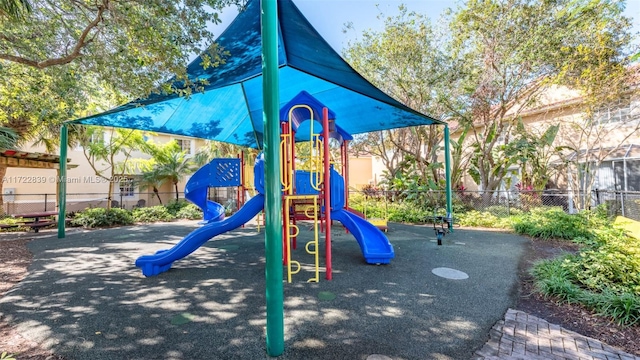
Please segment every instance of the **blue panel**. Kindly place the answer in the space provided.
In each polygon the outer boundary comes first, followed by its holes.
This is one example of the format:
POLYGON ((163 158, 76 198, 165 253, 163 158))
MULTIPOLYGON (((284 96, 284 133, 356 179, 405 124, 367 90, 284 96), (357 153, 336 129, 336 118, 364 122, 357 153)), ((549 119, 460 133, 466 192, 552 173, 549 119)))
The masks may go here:
POLYGON ((310 171, 296 170, 295 173, 295 190, 296 194, 303 195, 316 195, 320 192, 314 188, 311 184, 311 178, 317 185, 317 174, 311 175, 310 171))
POLYGON ((209 169, 210 173, 209 184, 212 187, 224 187, 239 186, 241 185, 240 176, 241 160, 233 158, 229 159, 226 158, 222 159, 213 159, 210 163, 209 169))

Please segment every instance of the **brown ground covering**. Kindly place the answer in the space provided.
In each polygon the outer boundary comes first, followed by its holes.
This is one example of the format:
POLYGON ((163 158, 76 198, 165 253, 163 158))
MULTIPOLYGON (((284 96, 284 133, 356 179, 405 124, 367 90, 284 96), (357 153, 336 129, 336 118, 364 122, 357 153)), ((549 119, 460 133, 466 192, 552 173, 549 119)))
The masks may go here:
POLYGON ((640 356, 640 325, 625 327, 618 325, 578 304, 559 303, 554 298, 547 298, 534 291, 533 279, 528 270, 532 264, 541 259, 552 258, 567 252, 578 252, 578 245, 564 241, 553 241, 533 239, 528 245, 529 249, 525 253, 520 265, 520 296, 516 308, 553 323, 586 336, 591 337, 635 355, 640 356))
MULTIPOLYGON (((521 290, 519 300, 516 308, 587 336, 592 337, 630 353, 640 356, 640 326, 626 327, 619 326, 601 317, 578 305, 560 304, 553 300, 545 298, 533 291, 533 280, 527 271, 536 260, 558 256, 565 252, 572 252, 577 251, 577 246, 568 242, 532 240, 529 245, 521 264, 520 268, 521 290)), ((0 297, 26 276, 28 267, 32 259, 32 255, 26 247, 27 240, 0 240, 0 297)), ((4 350, 10 354, 17 354, 16 359, 43 360, 65 360, 63 358, 43 349, 36 343, 22 337, 4 318, 0 318, 0 355, 4 350)))

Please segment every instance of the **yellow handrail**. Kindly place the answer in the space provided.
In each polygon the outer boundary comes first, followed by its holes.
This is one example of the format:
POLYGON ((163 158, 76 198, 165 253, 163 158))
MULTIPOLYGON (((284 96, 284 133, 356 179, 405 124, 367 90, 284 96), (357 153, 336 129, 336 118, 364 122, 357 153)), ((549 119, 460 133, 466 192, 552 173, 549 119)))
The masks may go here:
MULTIPOLYGON (((290 205, 292 200, 304 200, 313 199, 313 205, 309 205, 304 211, 306 217, 313 219, 314 225, 314 240, 308 242, 305 246, 306 252, 314 256, 315 276, 306 282, 319 282, 319 253, 318 249, 319 239, 319 223, 318 196, 312 195, 286 195, 284 198, 284 220, 285 218, 284 229, 285 239, 287 246, 289 246, 291 237, 299 234, 299 227, 290 223, 289 220, 290 211, 289 213, 290 205), (291 229, 295 229, 295 233, 291 233, 291 229), (309 214, 311 209, 313 209, 313 214, 309 214), (309 250, 313 244, 314 250, 309 250)), ((287 279, 288 283, 292 283, 292 275, 296 274, 301 271, 301 266, 299 262, 291 259, 291 249, 289 248, 287 252, 287 279), (293 264, 295 270, 291 268, 293 264)))

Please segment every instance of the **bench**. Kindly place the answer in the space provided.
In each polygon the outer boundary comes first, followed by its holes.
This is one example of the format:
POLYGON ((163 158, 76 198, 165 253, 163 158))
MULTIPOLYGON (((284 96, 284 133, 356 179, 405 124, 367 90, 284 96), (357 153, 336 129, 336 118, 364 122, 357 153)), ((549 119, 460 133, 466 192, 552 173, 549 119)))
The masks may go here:
POLYGON ((19 219, 24 222, 19 225, 22 226, 27 227, 33 229, 36 234, 39 230, 41 228, 52 225, 58 223, 52 217, 56 216, 59 213, 55 211, 44 211, 46 212, 27 213, 21 214, 17 214, 11 215, 15 218, 19 219))
POLYGON ((52 220, 39 220, 41 221, 33 222, 26 222, 19 225, 22 226, 32 228, 36 234, 39 230, 41 228, 52 225, 57 224, 57 222, 52 220))

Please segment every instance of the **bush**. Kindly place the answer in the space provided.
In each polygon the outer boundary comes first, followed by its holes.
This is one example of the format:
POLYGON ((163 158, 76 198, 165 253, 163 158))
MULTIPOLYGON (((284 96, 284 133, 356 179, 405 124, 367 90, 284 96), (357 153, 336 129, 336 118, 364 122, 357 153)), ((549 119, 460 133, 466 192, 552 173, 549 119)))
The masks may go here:
POLYGON ((76 214, 72 221, 72 225, 81 226, 87 228, 106 227, 113 226, 128 225, 133 224, 134 220, 132 214, 125 209, 115 208, 108 210, 104 208, 93 208, 91 209, 87 209, 76 214))
POLYGON ((179 210, 176 215, 176 218, 183 219, 188 219, 193 220, 202 219, 203 217, 203 211, 195 205, 193 204, 188 204, 188 205, 179 210))
POLYGON ((504 206, 505 205, 494 205, 492 206, 486 207, 483 211, 491 214, 499 218, 502 218, 515 215, 519 215, 523 214, 523 210, 517 208, 504 206))
POLYGON ((580 252, 579 256, 567 257, 564 266, 571 271, 576 282, 581 286, 591 290, 600 292, 609 291, 620 294, 628 292, 640 296, 640 245, 637 240, 633 240, 621 233, 617 234, 609 233, 604 238, 600 238, 597 243, 602 244, 587 248, 580 252))
POLYGON ((530 211, 530 213, 512 217, 512 227, 516 233, 543 239, 552 239, 550 238, 572 240, 576 238, 591 239, 593 236, 590 229, 589 222, 585 215, 573 215, 565 213, 561 208, 535 208, 530 211))
POLYGON ((166 210, 173 216, 175 217, 179 211, 183 208, 187 206, 192 203, 185 200, 180 200, 176 201, 173 201, 166 205, 165 206, 166 210))
MULTIPOLYGON (((10 217, 5 217, 1 219, 0 220, 0 224, 13 225, 18 225, 22 223, 23 222, 19 219, 14 218, 10 217)), ((0 229, 0 231, 5 232, 10 232, 25 231, 29 229, 30 228, 26 227, 17 226, 15 227, 9 227, 0 229)))
POLYGON ((145 222, 143 223, 152 222, 170 221, 176 218, 171 214, 165 206, 158 205, 158 206, 138 208, 134 209, 132 213, 133 215, 133 219, 137 222, 145 222))
MULTIPOLYGON (((555 296, 567 302, 578 302, 622 324, 630 325, 640 322, 640 242, 626 235, 623 230, 612 226, 607 217, 606 208, 599 208, 592 212, 586 211, 566 218, 554 212, 537 213, 536 217, 545 221, 561 219, 555 223, 558 228, 556 232, 542 231, 545 235, 554 235, 565 239, 577 235, 571 240, 585 244, 578 255, 568 255, 558 259, 543 261, 534 266, 533 273, 536 278, 536 285, 543 294, 555 296)), ((526 224, 528 230, 540 231, 520 218, 520 224, 526 224)), ((540 225, 540 228, 549 229, 554 223, 540 225)))
POLYGON ((541 261, 533 267, 532 272, 536 279, 536 288, 543 294, 547 296, 554 296, 568 303, 580 303, 593 310, 612 319, 621 325, 633 325, 640 322, 640 297, 637 293, 624 291, 616 292, 606 288, 600 292, 584 288, 576 284, 576 274, 571 264, 575 257, 567 256, 559 259, 541 261))
POLYGON ((510 218, 506 217, 499 217, 489 212, 481 212, 476 210, 472 210, 465 213, 459 214, 454 214, 454 220, 462 226, 476 227, 495 228, 510 228, 510 218))
POLYGON ((388 217, 390 221, 398 222, 411 223, 423 223, 429 219, 429 218, 433 218, 433 213, 430 209, 425 209, 407 202, 399 204, 394 204, 388 207, 388 217))

